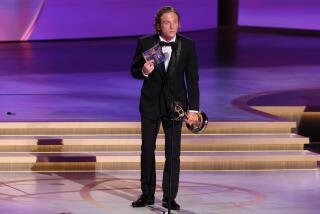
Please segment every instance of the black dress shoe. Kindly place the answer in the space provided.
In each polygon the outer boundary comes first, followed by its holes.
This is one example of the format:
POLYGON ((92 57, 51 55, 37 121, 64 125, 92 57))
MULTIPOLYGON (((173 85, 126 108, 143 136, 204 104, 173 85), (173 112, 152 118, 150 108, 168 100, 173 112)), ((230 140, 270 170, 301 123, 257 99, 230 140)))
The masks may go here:
POLYGON ((148 205, 153 205, 154 203, 154 197, 146 197, 145 195, 141 195, 136 201, 132 202, 132 207, 144 207, 148 205))
MULTIPOLYGON (((170 206, 171 210, 180 210, 180 205, 176 203, 176 202, 175 200, 171 200, 170 206)), ((168 209, 169 204, 168 201, 170 201, 166 198, 165 197, 162 201, 162 206, 168 209)))

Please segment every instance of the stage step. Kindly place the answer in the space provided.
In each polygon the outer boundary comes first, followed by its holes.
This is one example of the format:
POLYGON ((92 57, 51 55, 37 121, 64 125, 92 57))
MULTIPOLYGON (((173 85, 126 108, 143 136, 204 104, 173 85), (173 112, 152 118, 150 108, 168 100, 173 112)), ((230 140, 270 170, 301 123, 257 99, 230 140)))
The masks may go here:
MULTIPOLYGON (((0 124, 0 171, 77 171, 122 170, 140 170, 140 147, 141 143, 140 128, 140 123, 135 122, 26 122, 6 122, 0 124)), ((317 163, 320 159, 320 155, 303 150, 304 146, 309 143, 309 139, 290 132, 296 127, 295 122, 256 122, 244 121, 242 122, 210 122, 206 132, 198 135, 194 135, 184 128, 182 138, 181 168, 185 170, 249 170, 272 169, 312 169, 317 167, 317 163)), ((161 169, 164 163, 164 136, 162 132, 158 135, 157 144, 157 168, 161 169)))
MULTIPOLYGON (((140 152, 99 152, 97 153, 9 153, 0 153, 0 171, 90 171, 113 170, 140 170, 140 152)), ((317 168, 317 161, 320 161, 320 156, 315 153, 307 151, 285 151, 280 152, 181 152, 181 170, 244 170, 289 169, 313 169, 317 168)), ((156 152, 157 169, 162 169, 164 164, 164 152, 156 152)))
MULTIPOLYGON (((45 136, 52 135, 96 135, 119 134, 140 134, 140 122, 0 122, 0 135, 27 135, 31 136, 38 135, 36 136, 45 135, 45 136)), ((291 121, 246 121, 216 122, 210 122, 205 132, 207 134, 212 134, 219 133, 217 134, 228 133, 232 134, 247 133, 290 133, 296 127, 296 123, 291 121)), ((184 127, 182 132, 187 134, 191 132, 184 127)))
MULTIPOLYGON (((141 135, 117 135, 95 136, 47 136, 37 137, 25 136, 15 137, 17 136, 0 137, 0 152, 59 152, 114 151, 140 151, 141 141, 141 135)), ((295 134, 236 134, 231 135, 221 134, 210 134, 192 135, 184 134, 182 137, 182 151, 246 151, 269 150, 303 150, 305 144, 309 144, 309 139, 295 134)), ((164 151, 164 135, 160 134, 157 140, 157 151, 164 151)))

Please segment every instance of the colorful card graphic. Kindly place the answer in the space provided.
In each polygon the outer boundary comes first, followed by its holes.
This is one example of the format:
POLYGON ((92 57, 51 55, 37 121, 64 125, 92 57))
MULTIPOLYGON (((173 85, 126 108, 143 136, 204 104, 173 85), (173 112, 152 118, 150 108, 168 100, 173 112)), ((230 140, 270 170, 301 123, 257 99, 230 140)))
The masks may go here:
POLYGON ((165 56, 162 51, 162 49, 159 44, 156 44, 156 45, 144 52, 143 51, 143 56, 146 61, 154 60, 155 62, 155 64, 157 64, 161 63, 165 61, 165 56))

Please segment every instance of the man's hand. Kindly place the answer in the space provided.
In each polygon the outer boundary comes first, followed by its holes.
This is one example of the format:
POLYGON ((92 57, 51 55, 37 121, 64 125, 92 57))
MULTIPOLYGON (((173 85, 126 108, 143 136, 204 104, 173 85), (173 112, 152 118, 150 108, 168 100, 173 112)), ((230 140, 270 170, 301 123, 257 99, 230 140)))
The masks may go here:
POLYGON ((146 62, 143 67, 143 73, 148 76, 149 75, 153 72, 154 68, 154 60, 149 60, 151 61, 146 61, 146 62))
POLYGON ((194 112, 188 112, 187 115, 186 123, 190 125, 195 124, 197 124, 199 122, 199 118, 198 113, 194 112))

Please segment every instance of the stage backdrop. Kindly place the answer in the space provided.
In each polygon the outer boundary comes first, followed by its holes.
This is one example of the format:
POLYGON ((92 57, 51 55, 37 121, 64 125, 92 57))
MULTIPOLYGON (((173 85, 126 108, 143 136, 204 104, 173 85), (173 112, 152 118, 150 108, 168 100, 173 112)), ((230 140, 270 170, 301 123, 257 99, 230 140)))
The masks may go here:
POLYGON ((246 26, 276 27, 279 28, 304 29, 320 30, 320 0, 239 0, 239 25, 246 26))
POLYGON ((153 23, 154 15, 159 7, 166 5, 170 5, 176 7, 180 12, 182 17, 181 21, 182 25, 181 31, 189 31, 213 28, 217 27, 217 0, 148 0, 0 0, 0 41, 39 40, 87 38, 128 36, 153 33, 153 23))

